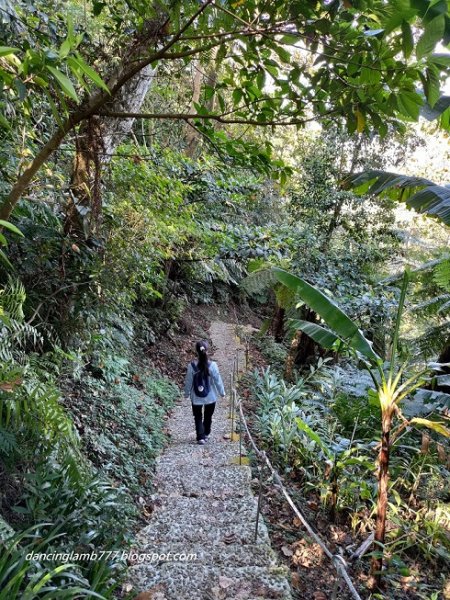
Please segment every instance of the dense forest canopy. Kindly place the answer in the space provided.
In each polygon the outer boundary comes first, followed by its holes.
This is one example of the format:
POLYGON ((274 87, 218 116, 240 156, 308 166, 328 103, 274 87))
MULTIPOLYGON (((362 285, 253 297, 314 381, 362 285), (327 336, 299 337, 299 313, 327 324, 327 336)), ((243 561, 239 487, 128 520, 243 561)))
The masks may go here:
MULTIPOLYGON (((216 139, 212 123, 250 125, 301 125, 319 117, 326 122, 342 117, 350 132, 374 129, 386 135, 388 125, 400 126, 399 120, 418 118, 421 106, 427 101, 433 110, 439 100, 441 79, 448 66, 448 55, 434 52, 437 43, 448 43, 449 25, 446 1, 433 3, 355 3, 253 2, 184 4, 116 3, 73 4, 69 19, 63 13, 48 15, 43 7, 25 5, 16 9, 7 2, 2 9, 3 21, 10 25, 5 40, 1 73, 4 84, 4 110, 3 127, 8 130, 8 115, 33 122, 37 102, 43 102, 55 123, 44 135, 45 143, 22 172, 4 201, 0 216, 6 218, 40 167, 74 128, 97 117, 103 127, 111 127, 111 119, 145 116, 154 119, 183 119, 209 138, 216 139), (205 78, 203 89, 193 97, 190 111, 139 113, 139 106, 156 70, 181 69, 193 61, 215 72, 213 77, 205 78), (415 46, 412 26, 422 32, 415 46), (83 89, 78 93, 72 79, 83 89)), ((267 153, 258 150, 255 156, 260 160, 267 159, 267 153)), ((445 99, 437 111, 447 112, 445 99)))
MULTIPOLYGON (((108 559, 71 565, 25 558, 31 549, 117 548, 133 544, 135 532, 149 517, 154 463, 167 440, 164 419, 178 395, 184 356, 180 348, 196 332, 208 338, 205 306, 239 320, 256 319, 259 332, 248 340, 258 366, 241 383, 257 438, 307 507, 317 506, 317 522, 325 522, 329 536, 339 527, 354 549, 372 531, 376 542, 353 569, 363 598, 446 598, 449 593, 449 457, 450 265, 449 243, 450 14, 447 0, 298 1, 0 0, 0 545, 0 598, 123 598, 126 563, 108 559)), ((282 551, 293 570, 292 587, 299 573, 291 553, 282 551)))

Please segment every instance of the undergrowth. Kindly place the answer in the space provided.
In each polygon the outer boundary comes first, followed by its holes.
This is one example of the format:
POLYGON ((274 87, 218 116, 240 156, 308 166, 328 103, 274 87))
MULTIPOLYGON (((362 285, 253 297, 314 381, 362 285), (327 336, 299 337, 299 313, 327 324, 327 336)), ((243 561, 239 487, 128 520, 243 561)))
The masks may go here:
MULTIPOLYGON (((331 523, 337 523, 353 532, 354 537, 366 537, 373 529, 377 488, 374 473, 378 434, 379 407, 370 403, 363 395, 369 383, 363 374, 349 364, 346 368, 329 365, 324 360, 318 367, 289 385, 271 368, 247 374, 242 383, 249 391, 249 401, 255 412, 254 423, 260 447, 268 452, 277 469, 283 473, 303 502, 320 507, 320 513, 331 523)), ((432 570, 436 567, 444 569, 450 558, 450 541, 448 535, 450 513, 448 507, 450 473, 446 461, 439 458, 439 446, 432 441, 425 452, 422 447, 420 434, 408 430, 394 446, 391 465, 389 520, 385 551, 387 562, 386 574, 393 586, 398 586, 401 577, 410 576, 413 587, 420 590, 431 589, 416 567, 416 560, 424 561, 432 570)))
POLYGON ((87 455, 98 468, 114 481, 125 486, 130 495, 144 495, 151 490, 151 478, 154 461, 164 445, 166 437, 162 428, 164 417, 178 393, 176 386, 166 379, 156 375, 148 375, 134 375, 130 383, 122 381, 116 384, 107 384, 103 381, 90 377, 85 378, 78 388, 73 390, 66 402, 78 427, 83 433, 83 446, 87 455))

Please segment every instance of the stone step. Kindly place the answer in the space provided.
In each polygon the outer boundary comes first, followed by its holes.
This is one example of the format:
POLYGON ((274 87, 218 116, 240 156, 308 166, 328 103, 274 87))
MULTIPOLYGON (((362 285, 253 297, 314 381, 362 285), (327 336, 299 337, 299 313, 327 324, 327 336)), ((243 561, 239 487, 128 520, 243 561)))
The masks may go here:
POLYGON ((251 471, 248 466, 233 465, 227 466, 208 466, 197 465, 193 466, 180 466, 171 470, 165 469, 157 470, 154 480, 159 495, 180 495, 197 497, 202 495, 218 497, 234 496, 241 497, 248 494, 250 490, 251 471))
MULTIPOLYGON (((199 445, 194 441, 189 445, 185 443, 175 444, 166 449, 163 455, 156 460, 156 471, 162 473, 165 469, 176 468, 191 465, 194 460, 200 466, 225 466, 233 464, 234 459, 239 460, 239 441, 232 441, 218 440, 215 433, 204 446, 199 445)), ((246 456, 246 448, 242 444, 242 455, 246 456)))
POLYGON ((218 566, 237 567, 249 566, 272 567, 277 566, 278 558, 272 548, 267 544, 258 543, 240 544, 229 544, 219 543, 215 544, 193 543, 189 545, 182 541, 175 541, 171 543, 161 543, 156 545, 139 536, 133 548, 133 552, 140 556, 140 560, 146 564, 152 563, 156 566, 168 562, 186 563, 190 565, 205 564, 218 566))
MULTIPOLYGON (((183 440, 195 439, 195 425, 192 418, 192 422, 186 423, 186 417, 184 417, 173 421, 168 428, 168 432, 170 437, 170 442, 175 441, 175 442, 183 440)), ((232 424, 230 419, 224 416, 220 418, 220 423, 213 419, 212 426, 212 434, 220 438, 224 435, 230 433, 232 424)), ((233 430, 238 431, 238 420, 233 420, 233 430)))
POLYGON ((236 567, 220 567, 210 564, 195 565, 176 563, 166 563, 158 566, 146 564, 137 565, 130 568, 130 576, 137 590, 150 590, 156 586, 166 600, 264 600, 270 599, 277 600, 291 600, 291 595, 287 577, 287 570, 283 567, 260 567, 256 566, 236 567))
MULTIPOLYGON (((162 515, 148 526, 141 530, 137 537, 139 545, 149 546, 153 547, 162 543, 167 544, 175 541, 186 542, 186 547, 196 543, 203 543, 208 546, 221 543, 254 544, 255 521, 231 520, 233 515, 224 515, 222 520, 212 520, 208 514, 175 516, 169 512, 166 519, 162 515)), ((257 543, 270 543, 269 533, 265 524, 262 520, 259 525, 257 543)))
MULTIPOLYGON (((215 529, 224 528, 230 525, 250 527, 254 532, 257 512, 257 500, 249 493, 241 498, 228 497, 222 499, 208 498, 203 496, 198 498, 192 497, 166 497, 164 504, 156 508, 152 516, 151 523, 138 534, 138 541, 144 546, 152 530, 170 527, 173 523, 178 528, 182 527, 188 529, 215 529)), ((266 527, 261 517, 258 528, 262 531, 266 527)), ((261 532, 261 536, 266 535, 261 532)))

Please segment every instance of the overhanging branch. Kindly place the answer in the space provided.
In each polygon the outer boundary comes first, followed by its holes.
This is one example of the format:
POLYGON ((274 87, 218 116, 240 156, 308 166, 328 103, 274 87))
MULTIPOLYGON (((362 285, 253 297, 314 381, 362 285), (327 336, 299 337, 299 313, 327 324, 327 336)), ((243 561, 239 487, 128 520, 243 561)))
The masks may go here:
MULTIPOLYGON (((260 121, 260 120, 248 118, 227 118, 221 115, 210 113, 205 114, 191 113, 144 113, 122 112, 115 112, 102 110, 98 114, 103 117, 117 118, 150 119, 181 120, 185 121, 194 120, 211 120, 225 124, 244 124, 258 126, 278 126, 303 125, 308 122, 315 120, 318 117, 304 118, 292 118, 260 121)), ((326 115, 332 114, 337 111, 329 111, 326 115)))

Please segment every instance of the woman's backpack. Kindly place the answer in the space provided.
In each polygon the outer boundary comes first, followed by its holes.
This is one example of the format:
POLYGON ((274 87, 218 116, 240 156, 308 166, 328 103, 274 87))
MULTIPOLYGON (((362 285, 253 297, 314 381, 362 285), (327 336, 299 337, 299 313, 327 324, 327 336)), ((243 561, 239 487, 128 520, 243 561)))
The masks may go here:
POLYGON ((194 373, 193 378, 193 385, 194 391, 196 396, 201 397, 205 397, 210 393, 210 388, 209 377, 204 375, 203 371, 199 370, 195 362, 192 362, 191 365, 193 369, 194 373))

